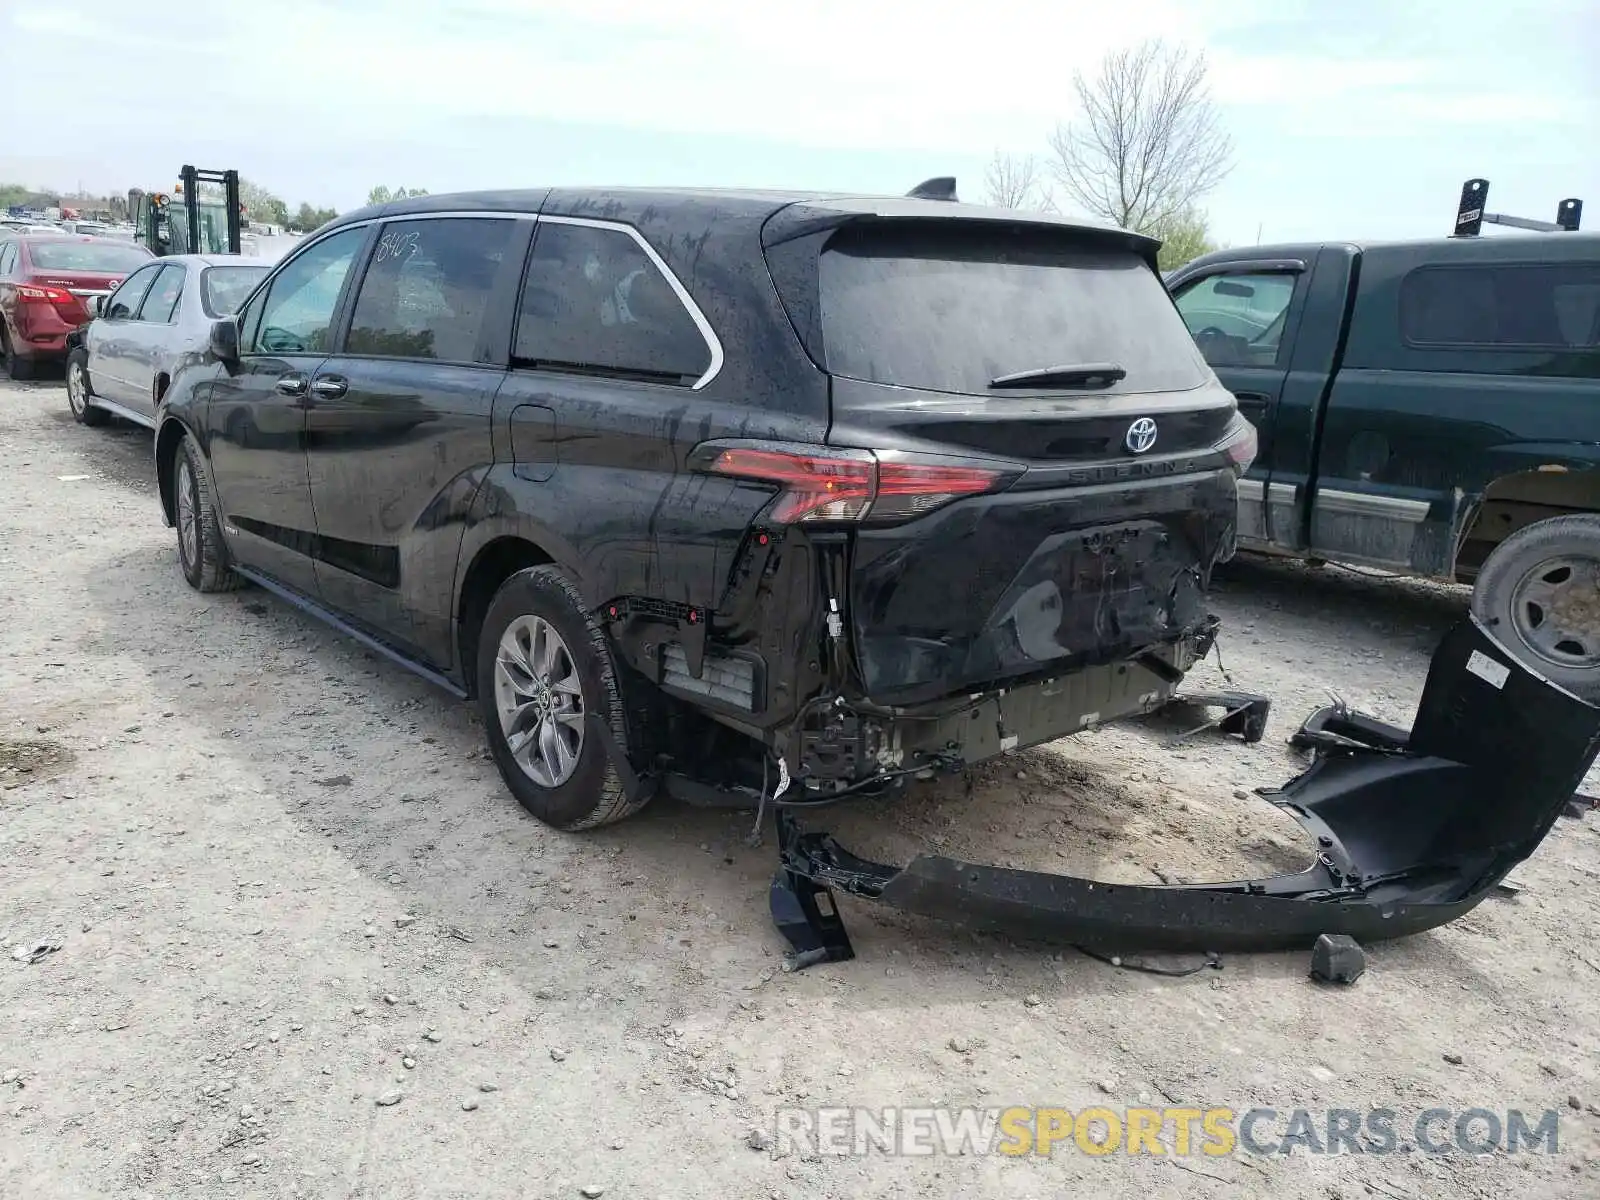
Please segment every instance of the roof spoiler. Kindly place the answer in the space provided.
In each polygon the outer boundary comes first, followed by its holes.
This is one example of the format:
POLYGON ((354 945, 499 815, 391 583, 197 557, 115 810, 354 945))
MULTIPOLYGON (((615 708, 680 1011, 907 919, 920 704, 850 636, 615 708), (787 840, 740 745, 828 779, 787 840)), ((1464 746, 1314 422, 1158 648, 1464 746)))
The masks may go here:
POLYGON ((906 193, 909 198, 957 202, 956 179, 953 175, 929 178, 906 193))
POLYGON ((1575 232, 1579 229, 1583 204, 1580 198, 1567 198, 1558 202, 1555 222, 1548 222, 1486 211, 1489 181, 1484 178, 1467 179, 1462 188, 1453 235, 1457 237, 1474 237, 1480 235, 1482 224, 1489 223, 1538 232, 1575 232))

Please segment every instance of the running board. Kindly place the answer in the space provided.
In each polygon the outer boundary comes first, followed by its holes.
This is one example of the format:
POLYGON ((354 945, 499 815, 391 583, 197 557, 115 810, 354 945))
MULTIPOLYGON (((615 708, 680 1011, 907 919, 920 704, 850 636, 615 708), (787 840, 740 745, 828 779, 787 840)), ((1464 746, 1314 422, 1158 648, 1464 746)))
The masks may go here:
POLYGON ((151 430, 155 429, 155 423, 153 419, 142 415, 118 403, 95 396, 90 396, 85 402, 90 406, 95 407, 132 423, 151 430))
POLYGON ((440 688, 458 699, 468 699, 467 692, 444 675, 415 661, 396 648, 355 626, 325 607, 287 586, 250 568, 234 565, 231 569, 240 576, 252 582, 298 609, 334 628, 367 648, 440 688))

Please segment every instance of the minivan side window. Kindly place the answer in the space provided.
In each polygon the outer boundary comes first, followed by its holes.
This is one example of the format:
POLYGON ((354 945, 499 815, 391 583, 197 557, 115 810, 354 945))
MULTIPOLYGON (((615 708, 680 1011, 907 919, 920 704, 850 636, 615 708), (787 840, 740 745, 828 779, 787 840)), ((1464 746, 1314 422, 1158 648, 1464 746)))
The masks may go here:
POLYGON ((513 364, 685 385, 697 382, 710 368, 712 356, 708 341, 661 270, 627 231, 540 220, 522 289, 513 348, 513 364))
POLYGON ((1238 271, 1208 275, 1180 292, 1174 302, 1207 362, 1214 366, 1271 366, 1276 364, 1287 314, 1297 281, 1294 274, 1238 271))
POLYGON ((156 276, 163 269, 163 264, 154 263, 141 268, 126 278, 122 284, 107 299, 104 305, 103 314, 108 319, 130 320, 138 310, 145 293, 156 276))
POLYGON ((272 281, 261 308, 259 328, 254 331, 250 348, 255 352, 269 354, 326 353, 330 348, 331 328, 343 283, 367 233, 364 227, 352 227, 326 237, 292 258, 272 281))
POLYGON ((1600 263, 1530 264, 1459 267, 1422 267, 1405 276, 1400 289, 1400 322, 1403 339, 1414 346, 1442 345, 1487 348, 1600 348, 1600 263))
POLYGON ((516 227, 514 220, 464 217, 390 222, 383 227, 361 285, 344 351, 350 354, 470 363, 491 361, 489 348, 481 344, 494 286, 516 227))

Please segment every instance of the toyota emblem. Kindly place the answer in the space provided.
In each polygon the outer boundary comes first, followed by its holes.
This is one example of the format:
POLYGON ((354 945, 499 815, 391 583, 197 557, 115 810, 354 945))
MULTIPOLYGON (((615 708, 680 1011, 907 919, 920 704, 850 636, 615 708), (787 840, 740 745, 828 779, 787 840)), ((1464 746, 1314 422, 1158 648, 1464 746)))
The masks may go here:
POLYGON ((1146 452, 1153 447, 1157 439, 1157 425, 1153 419, 1145 417, 1137 420, 1130 425, 1125 436, 1125 446, 1131 453, 1138 454, 1146 452))

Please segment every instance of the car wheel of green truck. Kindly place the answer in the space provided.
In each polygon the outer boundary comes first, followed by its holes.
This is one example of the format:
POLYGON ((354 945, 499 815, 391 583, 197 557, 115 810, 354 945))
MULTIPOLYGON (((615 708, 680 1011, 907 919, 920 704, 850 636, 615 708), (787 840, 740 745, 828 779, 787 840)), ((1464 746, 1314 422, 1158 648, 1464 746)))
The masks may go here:
POLYGON ((575 586, 558 568, 546 566, 519 571, 503 583, 486 612, 477 652, 477 691, 490 750, 509 789, 528 813, 561 830, 581 830, 623 819, 644 806, 629 799, 612 764, 608 740, 625 753, 627 740, 623 706, 605 633, 587 611, 575 586), (610 737, 598 736, 595 717, 610 737))
POLYGON ((1471 610, 1517 658, 1542 675, 1587 700, 1600 701, 1600 515, 1571 515, 1535 522, 1510 535, 1488 556, 1476 580, 1471 610))
POLYGON ((88 376, 86 351, 78 349, 69 356, 66 373, 66 381, 69 404, 76 420, 87 426, 101 426, 107 422, 110 414, 92 403, 92 390, 88 376))

